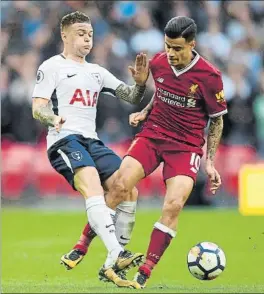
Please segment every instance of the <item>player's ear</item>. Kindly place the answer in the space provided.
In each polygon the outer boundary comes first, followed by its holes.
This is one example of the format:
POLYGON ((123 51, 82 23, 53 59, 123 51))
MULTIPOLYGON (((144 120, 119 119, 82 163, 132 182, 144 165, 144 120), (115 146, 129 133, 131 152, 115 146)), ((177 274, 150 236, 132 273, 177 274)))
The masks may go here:
POLYGON ((64 43, 65 42, 66 42, 68 38, 70 27, 71 26, 63 26, 65 27, 61 28, 61 37, 64 43))
POLYGON ((194 49, 196 45, 196 41, 194 40, 193 39, 190 43, 191 49, 194 49))
POLYGON ((64 30, 62 31, 61 32, 61 37, 64 43, 67 39, 67 36, 64 30))

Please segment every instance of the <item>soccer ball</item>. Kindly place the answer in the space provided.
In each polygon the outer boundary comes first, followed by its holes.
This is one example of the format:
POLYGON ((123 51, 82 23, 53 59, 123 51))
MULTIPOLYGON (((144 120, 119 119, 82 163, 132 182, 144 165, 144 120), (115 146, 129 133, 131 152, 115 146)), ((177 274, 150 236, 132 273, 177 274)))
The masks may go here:
POLYGON ((216 278, 222 273, 225 268, 226 264, 226 258, 224 253, 222 249, 217 245, 213 243, 209 242, 202 242, 192 247, 188 254, 187 259, 188 268, 191 274, 198 279, 203 280, 211 280, 216 278))

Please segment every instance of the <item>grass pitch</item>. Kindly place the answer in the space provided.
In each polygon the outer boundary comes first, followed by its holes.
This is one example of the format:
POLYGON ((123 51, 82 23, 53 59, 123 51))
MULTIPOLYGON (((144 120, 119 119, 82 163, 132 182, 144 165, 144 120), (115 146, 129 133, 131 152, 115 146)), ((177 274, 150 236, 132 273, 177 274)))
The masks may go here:
MULTIPOLYGON (((180 218, 180 223, 178 234, 155 269, 146 289, 142 290, 122 289, 110 284, 105 284, 98 281, 97 276, 98 270, 106 258, 106 251, 98 237, 94 240, 85 259, 74 270, 68 271, 58 263, 62 254, 68 252, 77 240, 86 220, 85 213, 73 212, 48 212, 43 211, 2 209, 2 274, 1 281, 2 293, 128 293, 132 292, 157 293, 264 293, 264 217, 244 217, 234 210, 195 210, 185 209, 180 218), (215 281, 200 281, 191 276, 186 266, 186 257, 189 250, 192 246, 201 241, 211 241, 216 243, 224 250, 227 260, 226 270, 215 281)), ((159 210, 143 211, 139 210, 132 240, 128 248, 134 251, 146 252, 151 231, 154 223, 159 217, 159 210)), ((133 277, 135 269, 130 272, 129 278, 133 277)))

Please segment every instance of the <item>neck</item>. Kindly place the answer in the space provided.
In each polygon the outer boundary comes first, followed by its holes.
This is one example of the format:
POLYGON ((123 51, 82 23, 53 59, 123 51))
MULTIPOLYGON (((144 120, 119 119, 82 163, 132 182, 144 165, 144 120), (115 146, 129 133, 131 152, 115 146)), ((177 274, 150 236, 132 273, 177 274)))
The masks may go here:
POLYGON ((80 63, 85 63, 85 56, 83 57, 81 57, 75 54, 69 53, 65 48, 62 53, 62 54, 66 59, 70 59, 80 63))
POLYGON ((190 58, 189 57, 185 64, 182 64, 178 66, 176 66, 174 67, 178 70, 180 70, 186 67, 191 63, 194 58, 195 58, 196 54, 192 51, 190 58))

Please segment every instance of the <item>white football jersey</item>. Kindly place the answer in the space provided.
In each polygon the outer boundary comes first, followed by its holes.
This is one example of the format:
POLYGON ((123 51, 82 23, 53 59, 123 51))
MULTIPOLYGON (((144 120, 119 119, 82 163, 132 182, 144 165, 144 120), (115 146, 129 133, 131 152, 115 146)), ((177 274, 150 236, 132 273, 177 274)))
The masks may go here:
POLYGON ((57 133, 54 127, 49 127, 47 138, 47 148, 62 138, 71 134, 79 134, 85 137, 98 139, 96 131, 96 120, 97 104, 100 91, 111 95, 115 95, 115 91, 118 86, 123 83, 104 68, 96 64, 87 63, 79 63, 71 59, 67 59, 61 54, 52 57, 41 64, 38 70, 36 82, 32 97, 35 98, 45 98, 50 100, 49 104, 55 114, 63 117, 67 120, 62 126, 60 133, 57 133))

